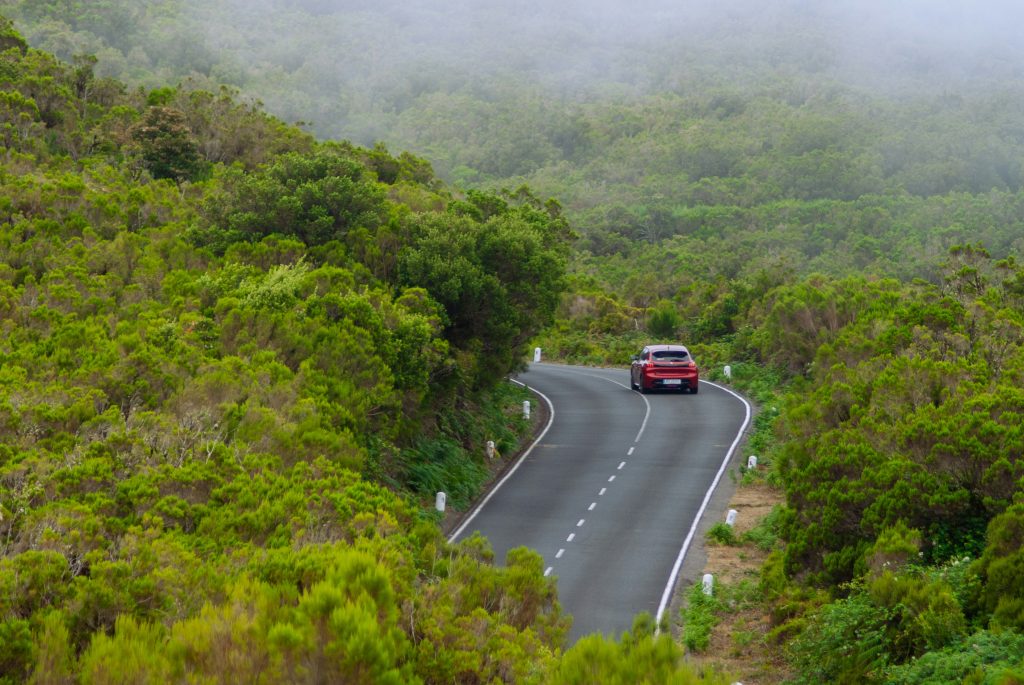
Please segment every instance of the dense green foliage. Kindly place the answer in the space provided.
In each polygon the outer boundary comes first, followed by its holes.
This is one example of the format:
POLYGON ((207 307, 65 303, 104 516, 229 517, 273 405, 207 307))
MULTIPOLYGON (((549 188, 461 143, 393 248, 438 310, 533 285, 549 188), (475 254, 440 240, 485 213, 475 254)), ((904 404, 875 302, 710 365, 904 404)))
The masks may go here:
POLYGON ((554 206, 539 209, 525 191, 516 199, 482 194, 458 201, 414 158, 320 143, 224 96, 170 91, 130 94, 117 83, 92 77, 88 64, 66 65, 11 38, 0 59, 5 149, 0 165, 0 229, 3 368, 0 374, 0 678, 5 682, 165 682, 306 682, 320 678, 364 682, 540 681, 561 647, 568 624, 534 553, 516 550, 499 569, 482 540, 451 547, 415 502, 443 487, 463 506, 483 481, 482 442, 491 437, 511 450, 526 427, 517 412, 522 392, 494 382, 519 358, 517 347, 552 314, 568 233, 554 206), (488 288, 495 313, 513 318, 516 336, 464 335, 457 323, 466 315, 437 282, 401 274, 397 265, 428 252, 449 226, 478 230, 483 247, 465 251, 465 264, 483 270, 500 251, 508 268, 488 288), (255 136, 225 149, 216 137, 237 128, 255 136), (516 279, 539 265, 552 273, 523 287, 516 279))
POLYGON ((583 638, 566 654, 548 682, 559 685, 588 685, 592 683, 607 683, 615 685, 716 685, 730 682, 727 678, 714 674, 702 677, 695 676, 691 670, 683 667, 684 657, 682 650, 667 633, 656 637, 652 633, 653 626, 649 616, 639 615, 634 624, 632 632, 624 634, 618 644, 612 643, 596 635, 583 638))
MULTIPOLYGON (((731 3, 713 13, 694 3, 641 2, 634 5, 567 3, 429 2, 264 2, 256 6, 229 0, 161 0, 140 5, 130 0, 85 4, 65 1, 3 0, 33 42, 69 59, 95 54, 97 73, 153 88, 180 81, 184 92, 232 85, 287 120, 312 122, 319 134, 370 144, 379 140, 429 156, 443 177, 465 184, 513 187, 525 182, 545 196, 558 196, 584 237, 581 247, 595 255, 621 254, 659 285, 653 301, 675 296, 679 286, 664 281, 683 263, 682 285, 709 288, 728 280, 796 272, 934 277, 937 261, 950 245, 981 241, 996 255, 1019 249, 1024 140, 1019 123, 1022 87, 1012 71, 1021 58, 1019 41, 1006 39, 980 13, 958 13, 931 3, 834 2, 813 12, 799 2, 731 3), (907 16, 948 26, 951 36, 909 30, 907 16), (951 43, 964 45, 962 54, 949 55, 951 43), (666 246, 676 259, 662 259, 666 246)), ((615 281, 610 289, 634 306, 638 291, 615 281)))
POLYGON ((511 455, 529 427, 520 414, 525 391, 500 381, 520 363, 524 344, 552 319, 561 291, 570 231, 555 202, 541 202, 529 191, 456 194, 435 178, 424 159, 342 144, 320 143, 224 93, 165 89, 135 93, 93 74, 91 59, 69 65, 33 49, 4 23, 0 73, 5 145, 0 168, 0 682, 107 683, 140 682, 583 683, 596 671, 625 682, 723 683, 690 675, 675 644, 642 626, 620 646, 596 637, 561 657, 569 624, 537 554, 518 548, 497 566, 486 541, 476 537, 450 546, 424 504, 443 488, 455 507, 466 507, 490 474, 481 449, 490 438, 511 455))
MULTIPOLYGON (((580 3, 455 3, 264 2, 250 13, 241 2, 2 0, 33 43, 55 50, 69 65, 35 51, 6 24, 0 28, 0 91, 3 368, 0 534, 6 539, 0 581, 12 602, 0 624, 3 672, 112 674, 127 654, 154 680, 210 674, 230 658, 265 665, 266 679, 303 679, 315 668, 344 668, 354 634, 372 636, 366 676, 382 681, 444 681, 688 682, 674 646, 640 628, 617 645, 590 638, 557 660, 564 620, 527 552, 495 571, 478 541, 452 551, 396 491, 423 497, 443 484, 465 503, 486 473, 467 453, 486 439, 470 416, 489 414, 487 432, 512 444, 520 427, 502 414, 497 379, 514 367, 526 342, 553 319, 536 339, 549 358, 619 365, 650 340, 685 340, 711 379, 730 363, 734 384, 762 402, 756 449, 787 497, 764 540, 784 542, 763 570, 761 590, 802 682, 1017 682, 1023 669, 1024 411, 1024 180, 1019 41, 982 46, 949 15, 948 51, 897 27, 874 34, 841 15, 800 2, 760 3, 717 23, 693 10, 690 40, 679 40, 660 2, 647 3, 666 29, 634 43, 629 12, 594 10, 616 33, 580 21, 580 3), (311 121, 319 133, 428 154, 444 178, 478 190, 453 192, 416 155, 319 142, 241 102, 242 92, 286 119, 311 121), (581 236, 560 298, 569 218, 581 236), (196 635, 226 635, 213 656, 196 635), (495 27, 522 40, 517 49, 494 39, 495 27), (150 90, 130 93, 113 75, 150 90)), ((695 599, 691 648, 715 619, 695 599)))

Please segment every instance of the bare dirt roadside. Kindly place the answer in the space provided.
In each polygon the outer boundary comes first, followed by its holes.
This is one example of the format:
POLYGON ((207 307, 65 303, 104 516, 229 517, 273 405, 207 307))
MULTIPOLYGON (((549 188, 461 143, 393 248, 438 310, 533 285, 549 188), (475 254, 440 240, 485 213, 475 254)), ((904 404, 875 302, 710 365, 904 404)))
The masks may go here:
MULTIPOLYGON (((705 562, 704 572, 713 574, 716 585, 734 589, 747 587, 753 590, 754 599, 733 600, 712 633, 709 646, 703 653, 688 653, 688 661, 699 669, 728 673, 739 682, 761 685, 776 685, 787 681, 791 676, 779 647, 767 639, 772 627, 770 617, 756 590, 762 566, 770 553, 750 540, 735 546, 704 544, 705 562)), ((752 530, 784 500, 782 493, 763 482, 737 486, 727 508, 739 512, 734 529, 738 539, 742 541, 745 534, 752 530)), ((749 595, 740 589, 739 594, 749 595)))

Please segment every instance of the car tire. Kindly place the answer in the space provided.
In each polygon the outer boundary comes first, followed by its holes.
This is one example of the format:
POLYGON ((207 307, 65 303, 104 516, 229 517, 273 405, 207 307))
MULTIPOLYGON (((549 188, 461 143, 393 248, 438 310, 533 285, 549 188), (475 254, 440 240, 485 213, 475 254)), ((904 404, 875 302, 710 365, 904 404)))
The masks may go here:
POLYGON ((699 383, 698 383, 691 386, 690 391, 691 394, 697 394, 699 390, 699 383))

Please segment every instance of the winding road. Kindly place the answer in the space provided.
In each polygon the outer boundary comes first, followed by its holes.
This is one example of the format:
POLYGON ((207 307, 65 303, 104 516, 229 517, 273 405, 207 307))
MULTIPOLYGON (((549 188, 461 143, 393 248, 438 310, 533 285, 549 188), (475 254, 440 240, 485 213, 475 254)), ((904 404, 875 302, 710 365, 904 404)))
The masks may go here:
POLYGON ((490 540, 499 561, 514 547, 526 546, 538 551, 545 561, 545 574, 556 576, 562 607, 574 617, 569 643, 595 631, 615 638, 631 627, 634 616, 644 610, 660 619, 670 603, 685 554, 695 536, 698 520, 727 468, 750 420, 750 407, 741 397, 722 387, 702 381, 700 394, 641 394, 630 389, 628 370, 533 364, 517 380, 541 394, 552 415, 538 439, 451 535, 452 541, 478 530, 490 540))

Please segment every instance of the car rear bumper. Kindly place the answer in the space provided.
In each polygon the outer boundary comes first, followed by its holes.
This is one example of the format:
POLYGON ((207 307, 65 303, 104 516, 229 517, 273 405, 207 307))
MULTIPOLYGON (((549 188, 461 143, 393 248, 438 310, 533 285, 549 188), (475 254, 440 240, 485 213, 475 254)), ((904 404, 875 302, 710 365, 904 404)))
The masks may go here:
POLYGON ((676 375, 663 375, 659 374, 658 376, 645 376, 641 378, 641 382, 644 388, 649 389, 673 389, 677 390, 684 389, 691 389, 697 385, 699 380, 697 375, 688 375, 684 376, 676 375))

